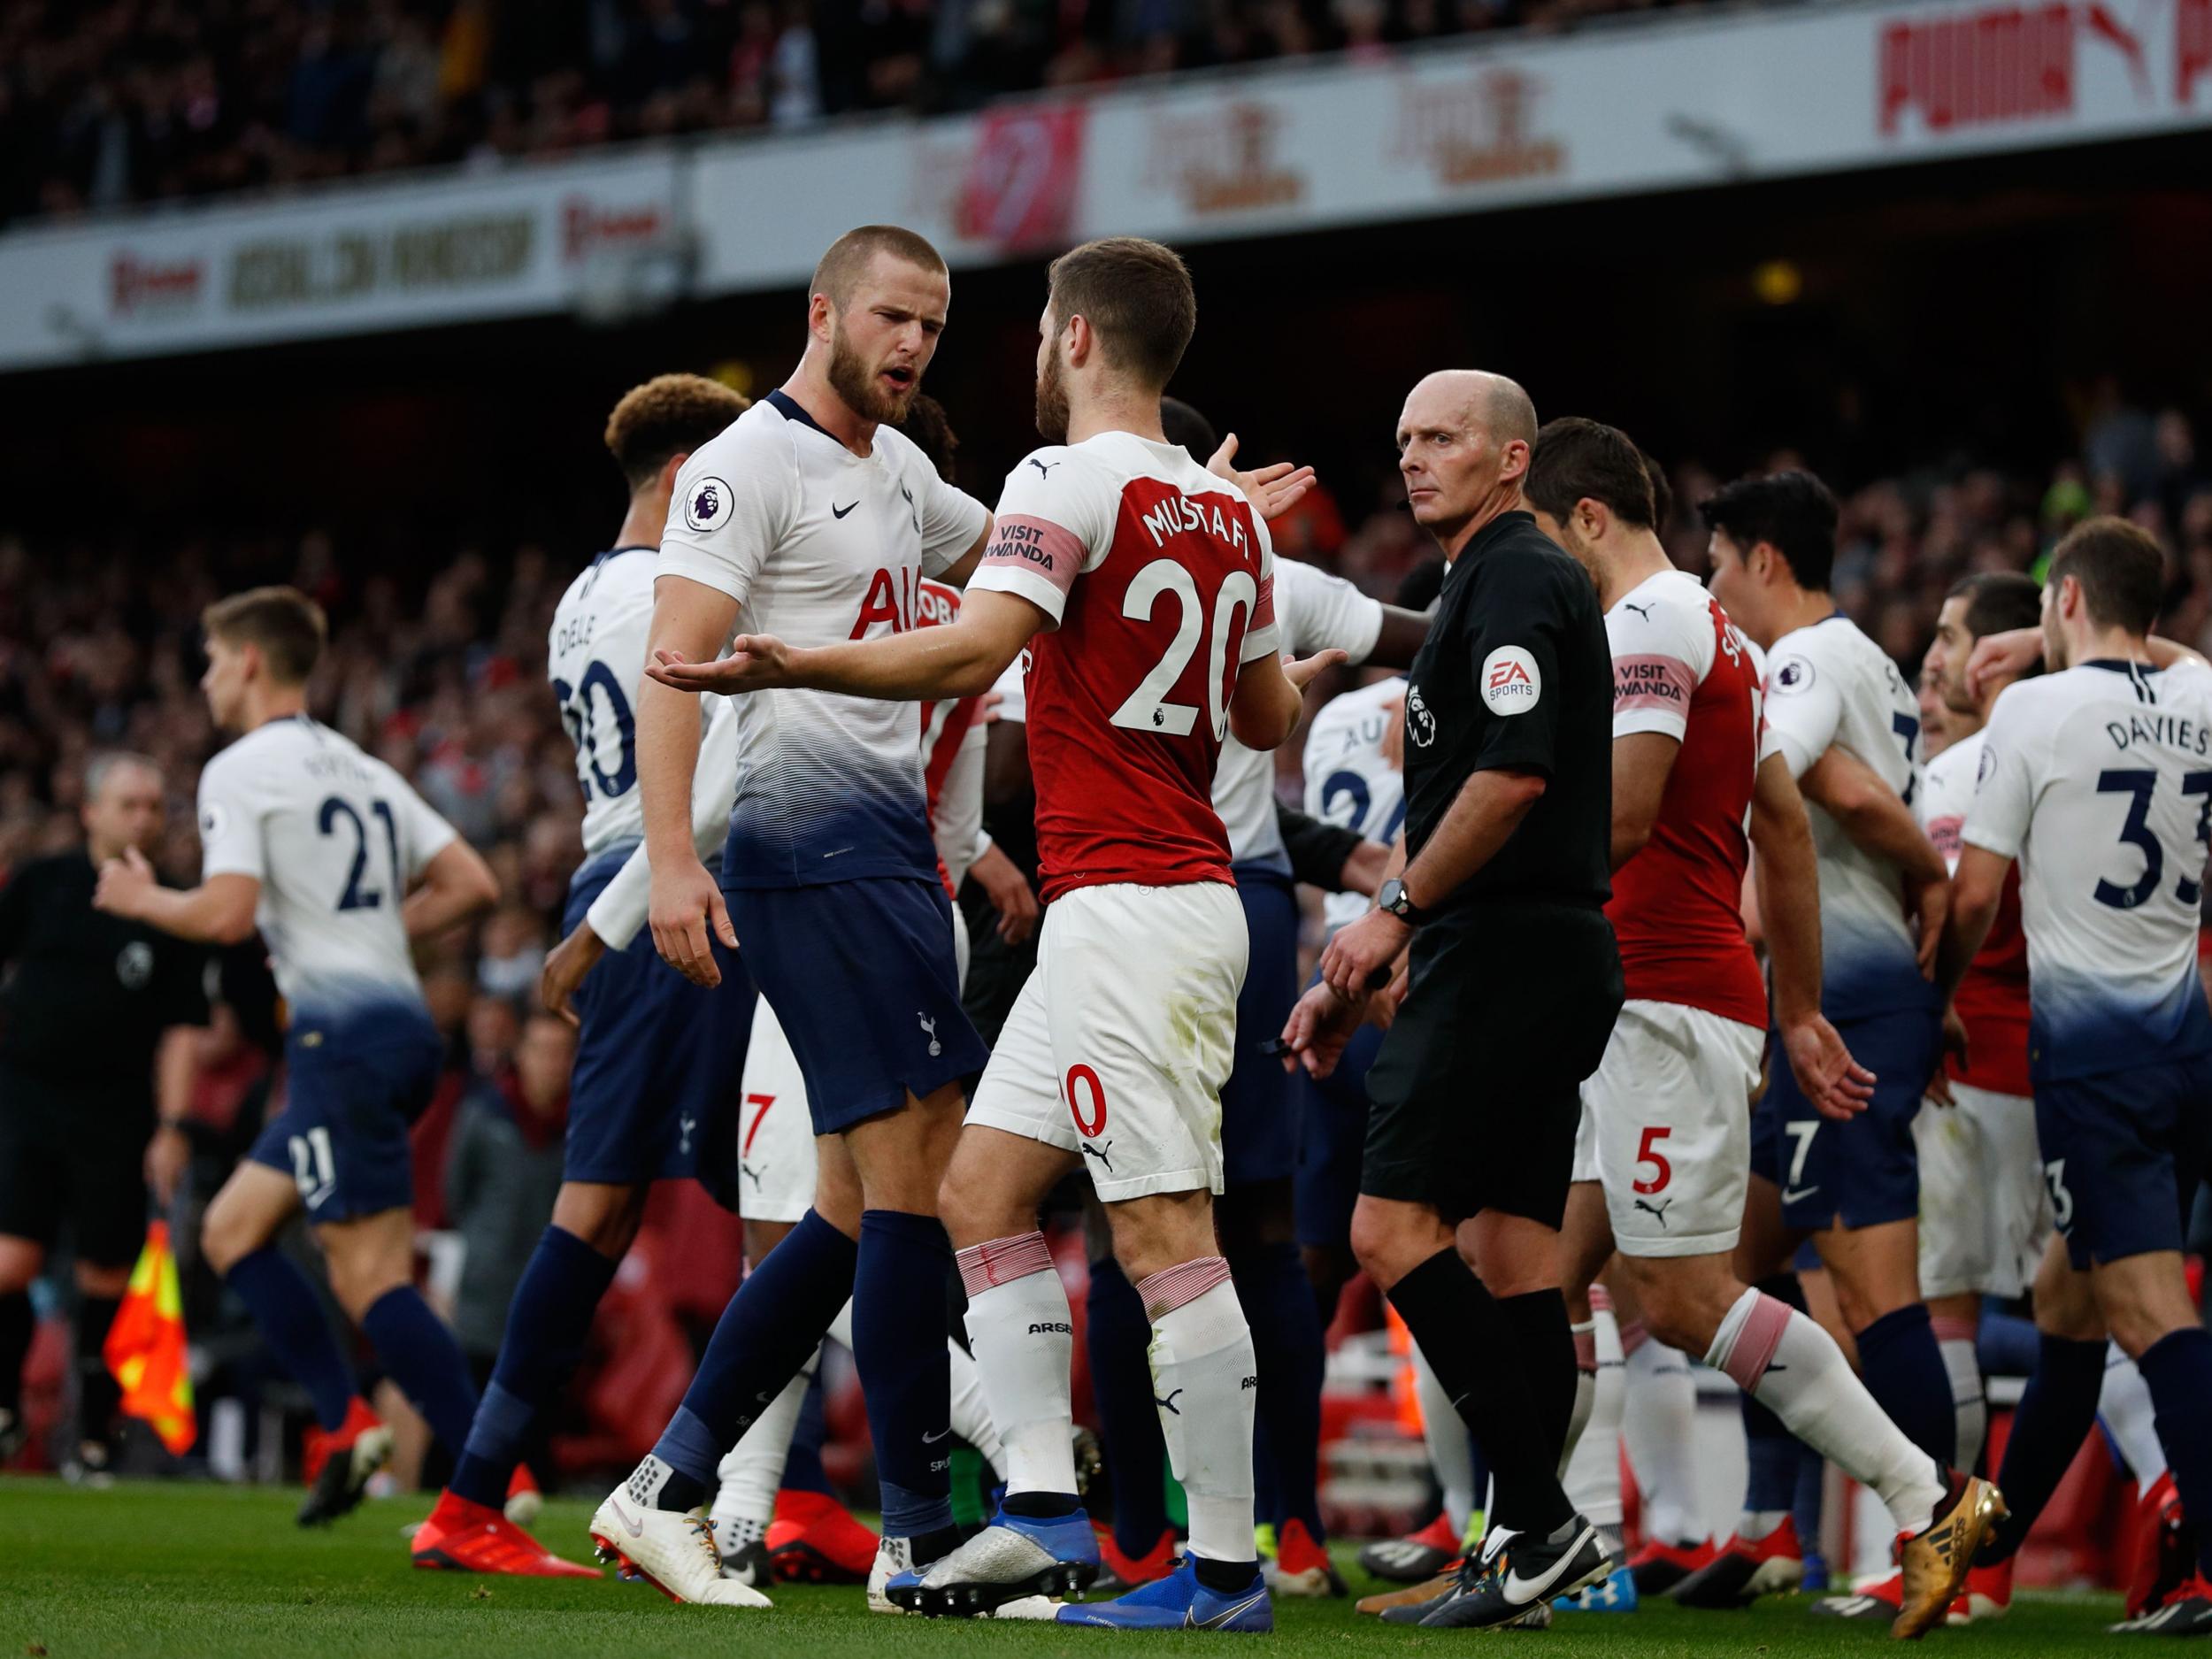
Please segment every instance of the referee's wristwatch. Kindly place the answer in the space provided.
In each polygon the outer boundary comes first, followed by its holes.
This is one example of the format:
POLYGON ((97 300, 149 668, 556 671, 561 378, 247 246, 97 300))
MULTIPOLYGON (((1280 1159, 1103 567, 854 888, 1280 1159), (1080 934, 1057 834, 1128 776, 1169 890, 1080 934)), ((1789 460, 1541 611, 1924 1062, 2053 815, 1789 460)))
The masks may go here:
POLYGON ((1401 878, 1391 878, 1383 882, 1378 893, 1377 908, 1392 915, 1409 926, 1417 926, 1426 919, 1426 913, 1414 904, 1401 878))

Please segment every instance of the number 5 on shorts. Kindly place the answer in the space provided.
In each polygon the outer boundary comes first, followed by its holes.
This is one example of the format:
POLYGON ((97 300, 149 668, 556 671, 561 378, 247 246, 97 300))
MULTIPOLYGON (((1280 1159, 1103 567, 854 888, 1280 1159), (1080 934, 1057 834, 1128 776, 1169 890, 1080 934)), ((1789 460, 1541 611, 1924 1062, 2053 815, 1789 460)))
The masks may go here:
POLYGON ((1647 1164, 1655 1166, 1656 1173, 1651 1179, 1639 1179, 1632 1183, 1632 1192, 1641 1195, 1655 1194, 1663 1190, 1671 1180, 1671 1166, 1664 1154, 1658 1149, 1657 1143, 1671 1136, 1671 1127, 1647 1125, 1643 1128, 1637 1159, 1639 1169, 1647 1164))

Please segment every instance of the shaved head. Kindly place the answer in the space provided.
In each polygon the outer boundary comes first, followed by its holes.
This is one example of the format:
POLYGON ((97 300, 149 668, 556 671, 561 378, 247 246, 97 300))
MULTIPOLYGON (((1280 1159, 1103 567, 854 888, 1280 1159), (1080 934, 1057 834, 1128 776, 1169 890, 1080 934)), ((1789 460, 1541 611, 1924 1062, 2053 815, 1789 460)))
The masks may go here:
POLYGON ((1532 446, 1540 428, 1532 398, 1517 382, 1504 376, 1480 370, 1450 370, 1432 373, 1417 384, 1408 401, 1409 409, 1417 398, 1432 413, 1455 410, 1463 420, 1483 428, 1499 446, 1517 439, 1532 446))
POLYGON ((1445 542, 1448 557, 1483 522, 1521 505, 1520 487, 1539 429, 1533 403, 1522 386, 1503 376, 1475 369, 1432 373, 1418 382, 1408 396, 1395 434, 1401 467, 1413 518, 1445 542))

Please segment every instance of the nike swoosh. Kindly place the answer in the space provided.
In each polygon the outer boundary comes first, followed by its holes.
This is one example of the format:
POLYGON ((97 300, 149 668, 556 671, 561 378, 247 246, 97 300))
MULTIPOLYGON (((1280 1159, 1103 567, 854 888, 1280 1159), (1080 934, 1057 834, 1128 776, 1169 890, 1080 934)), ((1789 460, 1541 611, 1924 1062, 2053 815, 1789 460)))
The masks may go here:
POLYGON ((1202 1621, 1195 1619, 1192 1613, 1187 1611, 1185 1628, 1212 1629, 1220 1628, 1267 1598, 1263 1588, 1260 1593, 1230 1607, 1202 1621))
POLYGON ((1534 1579, 1525 1579, 1509 1565, 1502 1584, 1507 1601, 1513 1605, 1549 1599, 1552 1586, 1564 1575, 1578 1555, 1589 1533, 1586 1531, 1555 1563, 1548 1571, 1534 1579))
POLYGON ((922 1437, 923 1444, 933 1444, 946 1438, 953 1432, 949 1427, 933 1434, 926 1432, 922 1437))
POLYGON ((1809 1187, 1793 1191, 1786 1191, 1781 1195, 1781 1202, 1786 1205, 1811 1196, 1822 1189, 1816 1185, 1809 1187))
POLYGON ((622 1524, 632 1537, 642 1537, 641 1519, 634 1520, 623 1511, 618 1501, 610 1498, 609 1507, 622 1524))
POLYGON ((833 504, 833 518, 840 520, 856 508, 859 503, 857 501, 840 509, 833 504))
POLYGON ((855 850, 853 847, 849 846, 825 853, 820 856, 825 860, 855 850))

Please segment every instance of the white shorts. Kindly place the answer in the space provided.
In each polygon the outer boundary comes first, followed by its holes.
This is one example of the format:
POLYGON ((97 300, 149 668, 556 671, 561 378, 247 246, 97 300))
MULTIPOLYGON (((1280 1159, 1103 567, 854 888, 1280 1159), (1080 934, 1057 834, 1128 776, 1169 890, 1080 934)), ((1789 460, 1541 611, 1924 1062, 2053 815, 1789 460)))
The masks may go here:
POLYGON ((1689 1256, 1732 1250, 1740 1235, 1749 1170, 1751 1094, 1757 1083, 1765 1032, 1704 1010, 1671 1002, 1633 1000, 1624 1003, 1596 1073, 1583 1083, 1573 1179, 1601 1182, 1618 1251, 1637 1257, 1689 1256))
POLYGON ((2039 1148, 2032 1099, 1994 1093, 1953 1081, 1954 1108, 1924 1102, 1914 1123, 1920 1179, 1919 1278, 1924 1297, 1976 1293, 2006 1298, 2017 1296, 2032 1283, 2054 1224, 2039 1148))
POLYGON ((1119 884, 1079 888, 1055 900, 1046 910, 1037 962, 1006 1021, 965 1120, 1081 1155, 1101 1201, 1116 1202, 1161 1193, 1223 1190, 1220 1090, 1233 1066, 1236 1003, 1247 968, 1248 943, 1242 907, 1233 887, 1215 881, 1161 887, 1119 884))
MULTIPOLYGON (((796 1223, 813 1204, 817 1184, 817 1153, 805 1084, 796 1056, 765 996, 757 998, 741 1083, 740 1135, 740 1213, 746 1220, 796 1223)), ((969 935, 963 914, 956 904, 952 910, 956 967, 963 983, 969 955, 969 935)))

